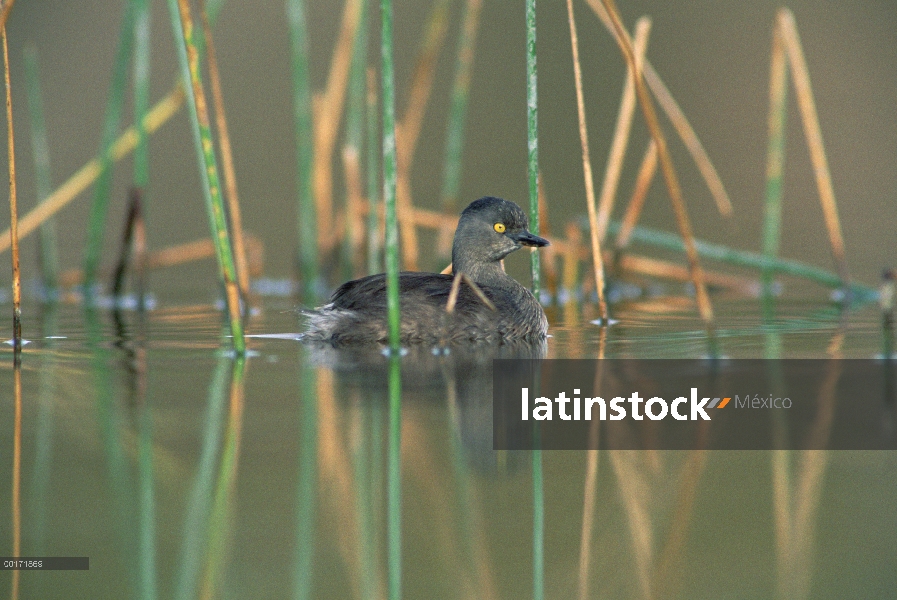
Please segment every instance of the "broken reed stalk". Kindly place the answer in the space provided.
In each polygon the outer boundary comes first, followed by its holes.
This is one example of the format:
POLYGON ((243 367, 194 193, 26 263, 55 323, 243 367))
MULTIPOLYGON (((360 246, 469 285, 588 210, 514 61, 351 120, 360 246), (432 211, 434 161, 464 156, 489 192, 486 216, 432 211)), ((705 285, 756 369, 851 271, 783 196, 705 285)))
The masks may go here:
POLYGON ((4 77, 6 97, 6 109, 8 148, 9 197, 10 215, 10 236, 12 267, 13 330, 12 343, 16 356, 21 351, 22 343, 21 308, 21 279, 19 253, 18 220, 14 136, 10 71, 9 64, 8 41, 4 22, 0 31, 0 37, 2 37, 4 68, 4 77))
POLYGON ((579 54, 579 49, 572 0, 567 0, 567 9, 571 40, 579 127, 585 183, 587 205, 590 227, 590 238, 593 262, 593 270, 595 279, 600 319, 606 325, 608 321, 608 309, 605 297, 605 287, 604 268, 599 236, 599 227, 597 213, 593 177, 589 149, 582 81, 582 75, 579 54))
MULTIPOLYGON (((112 77, 108 94, 100 146, 100 150, 108 147, 116 137, 124 106, 128 70, 133 48, 135 3, 127 2, 122 20, 112 77)), ((83 263, 84 275, 84 294, 88 303, 93 294, 93 286, 100 263, 112 183, 112 167, 113 163, 108 155, 102 156, 101 172, 95 184, 90 210, 87 239, 85 246, 83 263)))
POLYGON ((298 239, 297 258, 302 288, 301 296, 307 301, 314 300, 316 284, 319 278, 318 265, 319 232, 316 226, 317 222, 313 183, 314 163, 314 135, 307 24, 304 0, 287 0, 287 12, 291 42, 291 61, 294 125, 295 129, 297 166, 296 171, 297 217, 297 233, 298 239))
POLYGON ((472 291, 483 304, 492 311, 496 311, 497 309, 491 300, 485 294, 479 286, 463 272, 457 272, 454 277, 446 307, 446 312, 451 315, 454 311, 460 289, 460 283, 462 282, 469 286, 472 291))
MULTIPOLYGON (((20 238, 26 237, 76 197, 98 178, 102 171, 103 158, 108 156, 112 162, 116 162, 134 150, 138 142, 137 127, 131 126, 110 145, 102 149, 99 155, 87 163, 58 188, 24 216, 19 223, 19 232, 20 238)), ((159 101, 141 121, 149 134, 153 133, 179 111, 184 101, 183 89, 178 83, 166 97, 159 101)), ((0 236, 0 253, 9 248, 9 229, 0 236)))
POLYGON ((461 179, 462 157, 466 116, 477 31, 479 26, 482 0, 467 0, 464 5, 460 35, 458 41, 455 73, 451 95, 451 102, 446 139, 442 189, 441 194, 442 210, 446 212, 456 212, 461 179))
POLYGON ((143 216, 141 192, 139 187, 131 189, 127 215, 122 240, 119 259, 113 275, 113 298, 120 298, 124 289, 124 281, 129 263, 133 263, 133 270, 135 275, 138 301, 139 305, 143 306, 143 277, 145 265, 146 242, 145 225, 143 216))
MULTIPOLYGON (((52 189, 50 165, 50 159, 40 87, 37 52, 35 46, 29 45, 24 52, 27 94, 30 122, 31 141, 35 172, 37 198, 40 202, 49 196, 52 189)), ((58 292, 59 262, 55 220, 50 219, 41 225, 38 246, 42 282, 44 287, 45 299, 52 301, 58 292)))
MULTIPOLYGON (((535 0, 526 0, 526 58, 527 78, 526 83, 527 105, 528 157, 529 198, 530 202, 530 230, 539 236, 538 182, 539 178, 538 157, 538 121, 536 34, 536 11, 535 0)), ((532 290, 538 300, 540 288, 540 261, 538 252, 533 247, 531 254, 532 290)))
MULTIPOLYGON (((448 12, 449 4, 447 0, 438 0, 433 6, 428 20, 427 33, 418 55, 409 96, 409 102, 404 115, 397 126, 397 148, 398 154, 397 177, 397 202, 399 212, 409 212, 413 206, 410 176, 415 151, 435 75, 435 66, 448 26, 448 12)), ((403 262, 403 268, 410 270, 418 270, 418 246, 416 230, 411 222, 406 220, 400 222, 403 262)))
MULTIPOLYGON (((781 20, 777 19, 773 32, 770 73, 767 158, 762 251, 764 257, 773 261, 778 257, 780 242, 785 152, 785 132, 787 113, 787 76, 788 66, 786 61, 781 20)), ((768 268, 761 271, 762 293, 767 297, 772 295, 773 272, 768 268)))
MULTIPOLYGON (((636 75, 627 66, 627 73, 610 150, 606 166, 598 207, 597 227, 599 242, 605 239, 607 226, 613 207, 626 152, 636 107, 636 100, 634 80, 636 75)), ((647 17, 642 17, 636 22, 634 46, 638 68, 641 70, 650 32, 651 20, 647 17)))
MULTIPOLYGON (((698 308, 702 318, 709 326, 713 320, 713 311, 694 241, 690 223, 675 170, 667 148, 665 139, 660 127, 654 107, 642 77, 636 77, 635 81, 637 94, 647 126, 657 146, 661 168, 667 185, 677 222, 686 250, 686 255, 692 274, 698 308)), ((639 74, 633 50, 620 19, 614 0, 601 0, 611 19, 617 34, 617 40, 623 54, 633 73, 639 74)))
POLYGON ((845 285, 850 284, 844 244, 831 177, 807 67, 793 13, 785 7, 778 11, 777 19, 778 27, 791 70, 795 93, 803 123, 823 213, 837 270, 845 285))
POLYGON ((236 270, 219 180, 218 169, 199 63, 199 51, 197 47, 197 37, 190 12, 189 0, 169 0, 168 3, 182 77, 185 83, 186 93, 190 99, 189 106, 194 140, 211 232, 216 248, 216 255, 226 299, 234 352, 239 355, 246 353, 239 293, 236 278, 236 270))
MULTIPOLYGON (((729 216, 732 211, 731 203, 720 178, 701 143, 684 114, 648 60, 645 60, 642 69, 645 80, 661 107, 667 115, 698 167, 717 205, 719 211, 725 216, 729 216)), ((600 0, 586 0, 587 3, 606 28, 615 38, 620 43, 617 32, 608 14, 602 5, 600 0)), ((629 39, 628 33, 623 30, 624 39, 629 39)))
POLYGON ((249 289, 249 278, 239 198, 232 149, 216 55, 211 28, 204 1, 200 0, 199 8, 201 15, 204 42, 217 131, 219 138, 222 172, 224 180, 224 195, 227 203, 230 228, 233 240, 233 252, 239 288, 243 297, 248 299, 249 289))
POLYGON ((650 139, 637 176, 632 195, 621 222, 620 228, 615 240, 615 247, 618 252, 628 246, 631 233, 639 218, 648 192, 657 170, 658 159, 657 146, 654 141, 650 139))
POLYGON ((352 43, 359 25, 361 13, 361 0, 346 0, 339 33, 331 63, 327 83, 324 92, 313 95, 312 101, 313 129, 297 132, 297 135, 308 135, 313 132, 314 148, 313 175, 312 179, 318 232, 318 253, 323 254, 330 251, 337 240, 333 233, 333 178, 332 167, 335 144, 339 133, 347 87, 352 55, 352 43))
MULTIPOLYGON (((387 312, 390 352, 397 356, 400 349, 399 265, 398 226, 396 210, 397 166, 394 74, 392 39, 392 11, 391 0, 381 0, 381 53, 382 105, 383 193, 385 213, 385 253, 387 296, 387 312)), ((390 596, 399 591, 399 583, 390 577, 390 596)))

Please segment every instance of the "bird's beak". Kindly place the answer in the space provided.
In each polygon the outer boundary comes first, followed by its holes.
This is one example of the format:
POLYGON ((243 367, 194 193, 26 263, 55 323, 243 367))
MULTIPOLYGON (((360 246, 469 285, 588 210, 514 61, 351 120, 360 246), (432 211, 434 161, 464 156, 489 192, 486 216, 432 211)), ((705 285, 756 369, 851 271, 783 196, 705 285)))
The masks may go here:
POLYGON ((522 245, 536 247, 542 247, 550 245, 549 241, 545 239, 535 235, 528 231, 526 230, 511 236, 510 237, 522 245))

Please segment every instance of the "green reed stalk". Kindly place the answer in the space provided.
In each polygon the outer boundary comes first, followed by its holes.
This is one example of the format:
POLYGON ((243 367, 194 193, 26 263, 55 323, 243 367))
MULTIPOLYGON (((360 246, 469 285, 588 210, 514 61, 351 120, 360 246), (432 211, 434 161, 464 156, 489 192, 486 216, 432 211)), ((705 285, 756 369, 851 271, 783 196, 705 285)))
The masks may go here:
MULTIPOLYGON (((392 600, 401 600, 401 577, 402 565, 401 542, 401 367, 400 356, 394 352, 389 358, 389 378, 388 385, 390 414, 389 419, 388 461, 387 476, 387 527, 388 597, 392 600)), ((386 4, 390 0, 381 0, 386 4)))
MULTIPOLYGON (((366 102, 366 63, 368 40, 368 0, 361 0, 359 20, 355 35, 348 82, 348 94, 346 114, 346 147, 352 149, 360 163, 365 137, 364 125, 366 102)), ((356 233, 353 229, 357 223, 355 218, 346 218, 346 234, 344 238, 344 251, 350 277, 354 275, 356 246, 355 245, 356 233)), ((348 205, 353 194, 347 193, 347 215, 352 214, 358 207, 349 209, 348 205)))
MULTIPOLYGON (((780 27, 777 21, 773 37, 770 76, 770 105, 768 119, 768 137, 762 254, 765 258, 772 261, 778 257, 780 241, 785 153, 785 130, 787 111, 787 77, 788 69, 780 27)), ((768 268, 763 268, 761 275, 764 296, 772 295, 773 271, 768 268)))
POLYGON ((147 196, 145 189, 148 185, 149 173, 148 133, 142 119, 149 109, 150 77, 150 34, 151 14, 148 0, 131 0, 134 6, 134 40, 133 73, 134 115, 137 134, 137 145, 134 152, 134 185, 142 190, 141 199, 145 203, 147 196))
MULTIPOLYGON (((771 259, 756 253, 736 250, 725 246, 695 239, 694 244, 698 255, 703 258, 708 258, 729 264, 761 270, 766 269, 773 273, 777 273, 805 278, 830 288, 842 288, 844 282, 837 274, 795 261, 780 259, 771 259)), ((676 234, 639 226, 632 229, 631 240, 653 246, 679 252, 685 251, 682 239, 676 234)), ((871 301, 876 297, 876 291, 872 288, 861 284, 851 283, 848 289, 858 302, 871 301)), ((620 227, 619 222, 611 221, 608 231, 615 235, 620 227)))
POLYGON ((392 15, 391 0, 381 0, 382 31, 381 36, 381 62, 383 117, 383 195, 385 207, 385 236, 387 296, 387 306, 390 350, 394 353, 398 353, 400 345, 399 271, 398 244, 398 227, 396 211, 397 158, 396 149, 395 114, 395 98, 392 41, 392 15))
POLYGON ((105 114, 100 150, 101 154, 101 172, 95 183, 90 213, 84 259, 84 269, 83 287, 86 298, 90 298, 99 266, 103 243, 105 222, 109 204, 113 161, 107 150, 115 140, 124 105, 128 68, 132 52, 134 37, 135 3, 128 1, 122 22, 105 114))
POLYGON ((366 102, 367 124, 367 185, 368 207, 368 240, 367 269, 369 274, 375 274, 383 271, 380 253, 379 220, 380 175, 379 164, 378 124, 376 78, 373 68, 368 68, 367 73, 367 89, 366 102))
POLYGON ((200 453, 195 474, 189 494, 182 529, 182 542, 178 564, 174 597, 179 600, 196 599, 204 560, 209 550, 210 516, 213 508, 216 473, 220 470, 219 456, 226 417, 228 383, 232 362, 225 353, 220 352, 211 383, 208 387, 206 413, 203 419, 203 434, 200 453))
MULTIPOLYGON (((526 47, 527 87, 528 158, 529 187, 530 207, 530 228, 533 233, 539 235, 538 186, 538 139, 537 116, 537 81, 536 48, 536 0, 527 0, 526 7, 526 28, 527 32, 526 47)), ((540 286, 540 265, 538 252, 531 250, 532 289, 534 294, 538 297, 540 286)))
MULTIPOLYGON (((26 82, 31 132, 32 151, 35 168, 37 198, 39 202, 49 196, 52 190, 52 181, 50 167, 50 159, 40 87, 37 51, 33 45, 29 45, 25 51, 26 82)), ((49 219, 41 225, 38 245, 41 273, 47 300, 55 300, 58 296, 58 275, 59 271, 58 252, 55 219, 49 219)))
POLYGON ((458 40, 456 65, 451 100, 451 104, 446 142, 442 193, 442 207, 445 212, 456 213, 461 177, 464 133, 475 45, 482 0, 466 0, 462 21, 462 29, 458 40))
POLYGON ((299 381, 300 404, 297 417, 300 430, 298 464, 298 477, 296 515, 296 551, 294 566, 293 597, 297 600, 307 600, 313 597, 313 568, 315 553, 316 509, 318 466, 318 436, 317 383, 316 371, 310 364, 308 355, 303 353, 299 381))
MULTIPOLYGON (((532 451, 533 518, 533 600, 542 600, 544 596, 544 489, 542 455, 541 449, 537 448, 532 451)), ((537 432, 536 439, 539 437, 537 432)))
POLYGON ((168 3, 185 90, 188 101, 204 196, 227 304, 231 332, 235 352, 239 355, 246 353, 235 264, 218 174, 218 170, 208 112, 202 85, 196 34, 190 14, 189 0, 169 0, 168 3))
POLYGON ((137 444, 138 480, 139 534, 138 549, 140 598, 147 600, 155 600, 158 596, 156 558, 156 520, 153 454, 152 411, 150 406, 141 403, 137 421, 138 433, 137 444))
POLYGON ((307 26, 305 0, 287 0, 287 12, 291 41, 291 60, 293 91, 294 124, 296 131, 297 157, 297 206, 298 260, 301 279, 303 301, 312 301, 318 279, 318 246, 316 224, 316 212, 313 187, 314 137, 307 26))

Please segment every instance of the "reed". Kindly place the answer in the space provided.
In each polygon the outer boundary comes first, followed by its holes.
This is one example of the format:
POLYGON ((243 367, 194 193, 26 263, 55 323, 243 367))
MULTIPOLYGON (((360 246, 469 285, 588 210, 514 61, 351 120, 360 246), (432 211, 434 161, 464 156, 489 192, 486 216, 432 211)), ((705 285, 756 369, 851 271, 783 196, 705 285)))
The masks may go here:
POLYGON ((636 106, 635 78, 640 77, 652 21, 647 17, 640 17, 636 23, 633 46, 639 73, 635 74, 628 67, 613 137, 604 175, 598 208, 597 225, 599 242, 604 240, 608 223, 613 207, 629 139, 636 106))
MULTIPOLYGON (((696 240, 693 247, 699 256, 734 265, 760 270, 767 269, 772 272, 804 278, 829 288, 839 288, 843 286, 843 281, 838 274, 796 261, 779 259, 771 260, 758 253, 736 250, 723 245, 696 240)), ((639 226, 632 229, 631 240, 657 247, 681 252, 685 251, 685 245, 681 237, 671 233, 639 226)), ((856 283, 850 283, 847 289, 853 295, 853 299, 861 302, 870 301, 876 297, 876 291, 868 286, 856 283)), ((612 221, 608 230, 613 234, 618 230, 619 224, 612 221)))
MULTIPOLYGON (((538 183, 539 179, 538 154, 537 66, 536 45, 536 0, 526 0, 526 60, 527 76, 526 83, 527 105, 528 157, 528 170, 530 213, 530 227, 532 232, 538 235, 540 230, 539 225, 538 183)), ((540 290, 540 258, 536 249, 531 249, 532 290, 538 299, 540 290)))
POLYGON ((189 104, 192 128, 206 206, 227 305, 230 328, 233 339, 233 347, 236 354, 241 356, 246 352, 239 293, 233 253, 219 181, 218 169, 205 95, 202 84, 196 33, 190 11, 189 0, 169 0, 168 3, 185 91, 190 100, 189 104))
POLYGON ((657 147, 652 139, 647 147, 639 170, 631 197, 624 214, 615 242, 615 247, 619 251, 625 248, 628 244, 631 233, 639 219, 648 191, 656 173, 658 160, 657 147))
POLYGON ((237 183, 234 164, 233 154, 216 55, 209 18, 204 1, 200 0, 200 7, 203 29, 203 39, 205 46, 217 131, 219 137, 221 162, 224 181, 224 194, 227 204, 227 215, 233 240, 233 253, 239 289, 243 298, 249 298, 249 276, 237 183))
POLYGON ((345 207, 346 221, 343 249, 345 260, 347 278, 352 278, 360 275, 361 268, 360 264, 364 226, 361 216, 365 193, 361 166, 365 139, 366 71, 366 62, 368 42, 368 0, 362 0, 358 25, 354 39, 349 77, 348 97, 346 113, 345 143, 342 150, 342 159, 347 190, 345 207))
MULTIPOLYGON (((698 308, 702 318, 709 326, 713 321, 713 310, 704 278, 703 270, 699 262, 690 223, 676 172, 667 148, 665 138, 660 128, 656 113, 642 77, 636 77, 635 82, 637 95, 644 117, 652 138, 657 146, 661 168, 667 185, 679 229, 685 246, 686 254, 695 287, 698 308)), ((617 41, 625 58, 633 73, 639 73, 632 45, 620 19, 614 0, 601 0, 614 26, 617 41)))
MULTIPOLYGON (((402 426, 401 401, 401 358, 396 352, 389 356, 388 390, 389 396, 389 430, 387 464, 387 576, 388 599, 393 600, 400 600, 402 596, 402 551, 401 534, 402 528, 401 517, 402 513, 401 490, 401 430, 402 426)), ((390 0, 381 0, 381 4, 387 4, 390 0)))
POLYGON ((390 349, 392 353, 398 353, 400 345, 399 269, 399 255, 398 222, 396 214, 397 170, 395 104, 394 72, 392 42, 392 11, 391 0, 381 0, 381 39, 382 117, 383 137, 382 141, 383 155, 383 194, 385 213, 385 253, 387 292, 387 305, 390 349))
MULTIPOLYGON (((27 46, 25 53, 25 68, 32 151, 35 171, 37 197, 39 201, 48 197, 52 190, 49 146, 47 138, 40 84, 37 51, 34 46, 27 46)), ((38 246, 41 275, 46 300, 53 301, 58 295, 59 260, 55 220, 49 220, 41 226, 38 246)))
POLYGON ((607 303, 605 297, 605 286, 604 267, 600 241, 600 235, 591 162, 589 151, 581 68, 579 57, 579 47, 574 14, 572 0, 567 0, 567 9, 571 40, 579 127, 588 214, 590 226, 590 238, 593 262, 593 267, 599 310, 600 320, 607 325, 609 319, 607 303))
MULTIPOLYGON (((397 198, 398 210, 403 213, 410 212, 413 208, 410 174, 423 121, 435 76, 435 64, 442 46, 448 26, 448 15, 449 1, 439 0, 433 4, 428 20, 427 31, 417 58, 407 108, 396 128, 397 140, 397 198)), ((418 270, 418 245, 416 229, 410 221, 400 221, 401 246, 404 269, 411 270, 418 270)))
POLYGON ((101 171, 96 181, 91 206, 83 262, 84 276, 84 292, 86 301, 90 302, 94 293, 93 289, 101 258, 107 216, 111 190, 113 161, 109 155, 103 152, 115 140, 124 106, 128 69, 133 49, 135 6, 134 2, 128 2, 123 16, 105 114, 100 146, 101 155, 101 171))
POLYGON ((451 95, 451 103, 446 140, 441 197, 443 212, 457 212, 457 203, 460 186, 462 167, 462 155, 465 125, 477 31, 479 26, 482 0, 467 0, 464 5, 461 30, 457 45, 455 73, 451 95))
MULTIPOLYGON (((136 146, 138 142, 137 127, 131 126, 114 141, 110 146, 103 148, 98 156, 88 162, 65 182, 24 216, 19 223, 19 234, 22 239, 30 234, 75 198, 98 178, 103 171, 102 164, 107 155, 114 163, 129 154, 136 146)), ((179 111, 184 101, 184 93, 180 85, 176 85, 165 98, 161 100, 143 117, 142 121, 148 133, 153 133, 179 111)), ((9 229, 0 235, 0 254, 9 248, 9 229)))
POLYGON ((12 267, 13 330, 12 343, 17 360, 22 346, 21 303, 21 279, 19 253, 18 218, 14 135, 11 84, 7 35, 4 23, 0 29, 0 37, 2 37, 4 68, 4 77, 6 97, 6 109, 8 148, 9 197, 10 213, 10 236, 12 267))
POLYGON ((369 67, 366 72, 366 105, 367 125, 366 129, 367 161, 367 178, 366 182, 368 206, 367 237, 367 268, 368 274, 381 273, 384 269, 381 258, 381 239, 378 215, 379 214, 380 182, 381 173, 379 168, 380 164, 378 152, 382 147, 378 140, 377 87, 375 70, 369 67))
POLYGON ((793 13, 786 8, 781 8, 777 16, 778 28, 791 70, 793 83, 812 163, 824 218, 836 267, 845 286, 849 287, 849 275, 843 238, 834 191, 814 99, 809 75, 793 13))
POLYGON ((291 61, 293 96, 293 116, 296 135, 297 177, 297 224, 298 244, 297 255, 303 298, 308 301, 315 297, 315 287, 319 278, 318 267, 318 231, 313 186, 314 149, 311 88, 309 70, 308 41, 305 0, 287 0, 287 12, 291 43, 291 61))
MULTIPOLYGON (((767 155, 765 175, 766 179, 762 251, 764 257, 773 261, 778 257, 780 241, 785 151, 785 129, 787 113, 787 65, 781 31, 781 24, 778 20, 774 28, 772 45, 770 75, 767 155)), ((772 296, 773 272, 767 268, 762 270, 761 275, 764 296, 772 296)))
POLYGON ((293 599, 306 600, 313 598, 313 569, 315 553, 318 468, 318 433, 319 421, 317 403, 317 377, 316 370, 310 366, 308 361, 303 361, 299 376, 299 399, 298 415, 300 426, 299 449, 297 461, 297 475, 296 524, 293 593, 293 599))
POLYGON ((312 102, 313 129, 302 131, 298 135, 307 135, 313 132, 314 156, 312 181, 318 232, 318 253, 323 254, 332 251, 337 241, 334 231, 333 204, 333 156, 343 114, 352 56, 352 43, 360 22, 361 10, 361 0, 347 0, 344 5, 338 37, 332 57, 327 81, 324 91, 313 95, 312 102))
POLYGON ((137 127, 137 145, 134 156, 134 186, 140 189, 141 199, 145 202, 147 196, 146 191, 149 181, 149 156, 148 141, 149 133, 144 125, 143 118, 149 110, 150 82, 150 49, 151 17, 149 0, 130 0, 134 5, 133 27, 134 25, 133 74, 134 120, 137 127))
MULTIPOLYGON (((731 202, 718 174, 696 134, 679 106, 649 61, 645 60, 643 66, 643 77, 657 100, 660 107, 666 113, 678 135, 687 148, 706 183, 722 215, 729 216, 732 212, 731 202)), ((602 0, 586 0, 588 5, 619 44, 628 42, 632 44, 626 31, 622 29, 618 32, 610 16, 602 4, 602 0)))

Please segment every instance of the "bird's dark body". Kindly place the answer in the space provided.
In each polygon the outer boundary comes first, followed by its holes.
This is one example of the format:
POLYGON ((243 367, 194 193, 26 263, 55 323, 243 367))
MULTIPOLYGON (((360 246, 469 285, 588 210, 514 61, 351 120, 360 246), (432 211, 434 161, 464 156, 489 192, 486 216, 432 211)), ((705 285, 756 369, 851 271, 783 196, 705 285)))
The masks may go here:
MULTIPOLYGON (((490 343, 544 340, 547 330, 547 321, 543 309, 531 292, 505 273, 500 260, 523 245, 542 246, 548 242, 528 232, 526 215, 516 204, 495 198, 483 198, 471 204, 462 214, 453 245, 453 267, 469 277, 493 304, 490 308, 463 279, 454 309, 450 314, 447 307, 454 276, 420 272, 402 272, 399 277, 399 289, 401 320, 400 337, 403 344, 490 343), (499 221, 506 230, 500 233, 494 227, 499 221)), ((330 303, 312 311, 303 311, 310 321, 305 339, 328 342, 337 346, 367 343, 386 343, 388 338, 386 279, 384 273, 346 282, 333 293, 330 303)))

